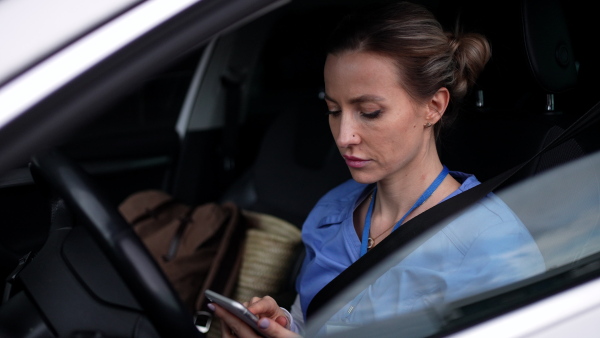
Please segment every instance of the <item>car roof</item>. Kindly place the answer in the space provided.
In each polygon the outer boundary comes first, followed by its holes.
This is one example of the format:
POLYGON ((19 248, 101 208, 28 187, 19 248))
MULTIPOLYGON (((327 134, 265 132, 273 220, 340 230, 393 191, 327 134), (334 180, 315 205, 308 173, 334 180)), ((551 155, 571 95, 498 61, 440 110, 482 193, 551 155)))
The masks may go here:
POLYGON ((0 54, 0 83, 4 82, 43 58, 49 55, 112 17, 142 1, 138 0, 114 0, 83 2, 75 0, 56 0, 52 1, 40 0, 5 0, 0 3, 0 43, 3 47, 4 52, 0 54))

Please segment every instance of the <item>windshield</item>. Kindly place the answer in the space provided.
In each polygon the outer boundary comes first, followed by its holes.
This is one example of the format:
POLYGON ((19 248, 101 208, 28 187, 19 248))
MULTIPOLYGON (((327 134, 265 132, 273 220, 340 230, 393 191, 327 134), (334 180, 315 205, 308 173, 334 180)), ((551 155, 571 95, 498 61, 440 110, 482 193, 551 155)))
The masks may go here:
POLYGON ((421 237, 399 250, 355 282, 319 312, 309 323, 308 336, 323 335, 360 336, 368 332, 377 336, 394 335, 401 333, 403 337, 416 337, 427 336, 446 329, 457 321, 464 323, 478 319, 483 308, 489 313, 501 311, 503 307, 524 304, 538 296, 542 289, 564 287, 580 274, 559 275, 566 271, 572 271, 589 262, 599 250, 600 182, 597 172, 600 162, 600 152, 535 177, 487 197, 469 208, 452 220, 443 222, 421 237), (514 214, 516 223, 504 222, 481 228, 473 226, 474 220, 482 213, 482 205, 486 207, 505 207, 514 214), (445 263, 456 258, 464 259, 461 263, 447 269, 445 263), (478 278, 487 269, 494 269, 493 278, 478 278), (541 282, 553 278, 554 282, 540 286, 541 282), (467 248, 471 251, 461 254, 453 253, 467 248), (484 236, 484 247, 476 244, 484 236), (527 231, 519 233, 519 224, 527 231), (444 247, 449 242, 454 248, 444 247), (470 239, 475 244, 468 246, 470 239))

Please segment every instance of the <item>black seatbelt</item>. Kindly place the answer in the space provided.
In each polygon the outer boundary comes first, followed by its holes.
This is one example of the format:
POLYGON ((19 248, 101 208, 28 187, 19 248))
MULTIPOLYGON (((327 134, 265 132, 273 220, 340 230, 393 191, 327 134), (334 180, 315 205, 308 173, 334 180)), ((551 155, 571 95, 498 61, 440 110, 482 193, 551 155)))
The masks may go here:
MULTIPOLYGON (((545 146, 531 158, 520 164, 470 189, 442 202, 418 215, 404 224, 342 272, 315 295, 307 309, 307 320, 316 313, 320 308, 354 281, 398 249, 410 242, 415 249, 436 233, 432 230, 428 235, 423 235, 440 222, 444 220, 448 223, 458 217, 459 213, 491 192, 538 156, 572 138, 586 128, 600 120, 600 102, 599 102, 562 132, 559 136, 545 146), (419 241, 414 241, 417 237, 419 241)), ((405 250, 404 257, 398 257, 402 259, 413 251, 405 250)))

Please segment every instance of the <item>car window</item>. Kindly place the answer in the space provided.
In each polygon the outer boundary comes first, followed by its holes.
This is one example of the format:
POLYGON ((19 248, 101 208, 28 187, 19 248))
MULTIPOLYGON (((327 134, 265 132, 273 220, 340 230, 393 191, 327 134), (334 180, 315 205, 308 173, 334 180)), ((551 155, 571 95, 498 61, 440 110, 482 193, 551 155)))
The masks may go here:
POLYGON ((88 139, 95 139, 105 137, 111 134, 137 133, 161 130, 173 130, 178 119, 185 96, 193 75, 203 51, 201 47, 183 57, 169 68, 154 76, 137 88, 133 90, 120 100, 105 109, 106 113, 101 118, 77 135, 80 138, 70 142, 75 143, 81 142, 81 138, 88 139))
MULTIPOLYGON (((505 311, 508 303, 512 306, 527 304, 540 296, 540 292, 564 288, 586 271, 598 269, 589 263, 597 261, 600 248, 600 179, 596 170, 600 164, 600 153, 596 153, 545 173, 494 194, 494 203, 505 203, 532 236, 533 241, 525 241, 509 250, 501 250, 505 240, 518 241, 518 237, 499 231, 491 230, 491 236, 504 234, 490 241, 497 246, 490 251, 497 252, 498 256, 481 254, 466 256, 465 263, 475 267, 490 267, 504 271, 512 271, 512 275, 496 274, 494 280, 477 280, 477 270, 468 278, 477 282, 469 282, 454 288, 451 284, 453 279, 417 265, 413 258, 416 254, 433 256, 450 251, 440 245, 440 237, 451 237, 457 226, 456 221, 470 223, 461 216, 472 214, 479 206, 474 204, 452 222, 441 222, 427 234, 425 243, 409 245, 397 251, 328 304, 310 324, 309 335, 328 334, 347 336, 367 330, 388 330, 387 334, 402 332, 405 337, 421 337, 445 330, 455 321, 466 323, 479 321, 483 309, 489 313, 505 311), (545 265, 541 267, 531 252, 538 249, 545 265), (410 285, 412 289, 405 289, 402 285, 410 285), (349 326, 349 321, 359 325, 349 326), (477 259, 488 259, 485 263, 477 259), (398 298, 406 300, 399 303, 398 298)), ((450 276, 459 271, 444 271, 450 276)))

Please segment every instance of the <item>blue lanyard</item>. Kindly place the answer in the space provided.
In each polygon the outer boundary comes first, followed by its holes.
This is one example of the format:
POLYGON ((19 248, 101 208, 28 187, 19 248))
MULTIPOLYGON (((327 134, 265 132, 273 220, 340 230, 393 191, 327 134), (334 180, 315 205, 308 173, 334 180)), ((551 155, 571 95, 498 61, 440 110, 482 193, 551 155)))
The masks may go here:
MULTIPOLYGON (((445 178, 449 172, 448 167, 444 166, 441 172, 428 188, 425 191, 408 211, 394 226, 393 231, 394 231, 403 223, 406 218, 413 210, 417 208, 425 202, 434 192, 439 186, 445 178)), ((373 192, 368 211, 366 216, 364 229, 363 230, 360 253, 360 256, 362 256, 367 252, 368 246, 368 241, 370 232, 372 213, 374 206, 375 199, 376 193, 376 187, 373 192)))

